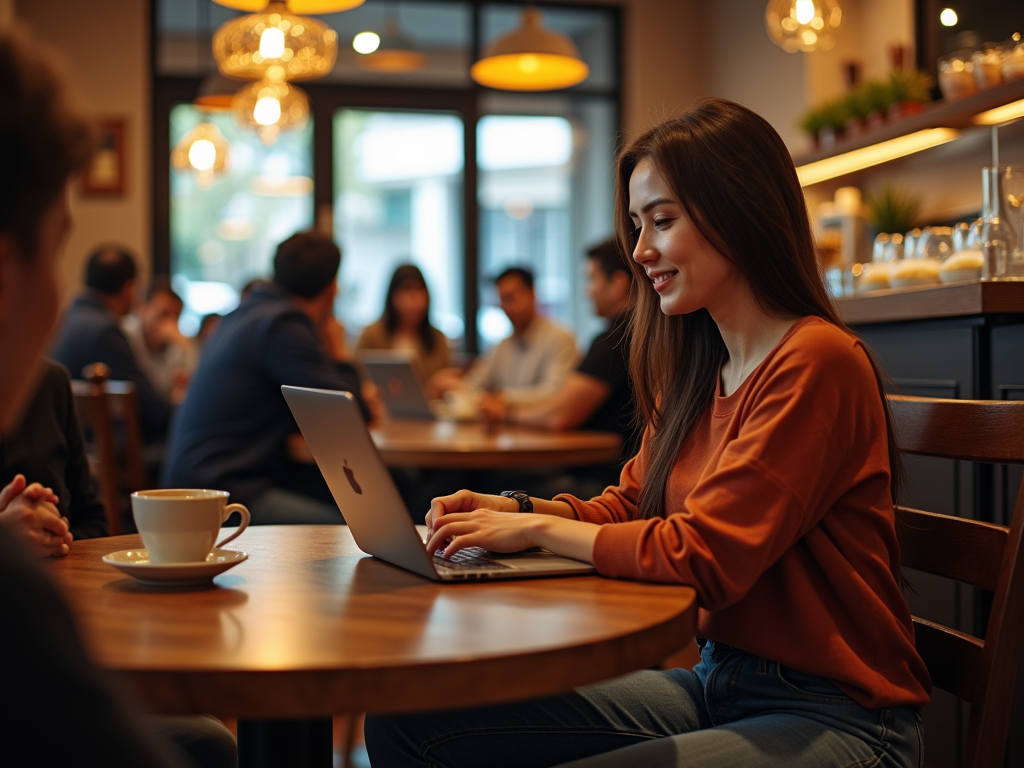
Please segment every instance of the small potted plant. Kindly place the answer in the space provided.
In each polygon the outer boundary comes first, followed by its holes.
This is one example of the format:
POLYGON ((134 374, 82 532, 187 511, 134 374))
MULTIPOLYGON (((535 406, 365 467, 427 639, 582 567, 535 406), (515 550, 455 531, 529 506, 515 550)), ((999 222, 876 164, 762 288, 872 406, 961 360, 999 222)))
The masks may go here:
POLYGON ((915 225, 920 214, 921 204, 920 198, 905 189, 887 182, 876 192, 869 192, 864 199, 870 213, 870 223, 875 230, 875 234, 884 233, 905 233, 915 225))
POLYGON ((887 81, 889 106, 888 111, 888 119, 895 121, 921 112, 924 104, 930 102, 934 81, 927 73, 913 69, 897 69, 890 74, 887 81))

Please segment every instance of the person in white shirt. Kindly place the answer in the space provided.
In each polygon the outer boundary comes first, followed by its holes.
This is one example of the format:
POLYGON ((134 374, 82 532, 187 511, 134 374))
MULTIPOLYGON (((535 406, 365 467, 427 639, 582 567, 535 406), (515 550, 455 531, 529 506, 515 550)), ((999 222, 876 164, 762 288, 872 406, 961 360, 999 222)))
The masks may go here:
POLYGON ((466 375, 465 384, 468 389, 483 392, 482 400, 496 396, 512 407, 541 401, 558 392, 578 363, 579 357, 574 338, 570 332, 538 313, 532 273, 526 269, 515 267, 504 270, 495 280, 501 307, 513 326, 512 334, 475 362, 466 375))
POLYGON ((183 308, 183 302, 165 279, 156 279, 150 287, 144 302, 122 320, 121 327, 128 339, 133 353, 141 368, 149 377, 156 389, 173 402, 181 402, 185 388, 197 361, 195 348, 190 339, 183 336, 178 327, 178 321, 183 308))

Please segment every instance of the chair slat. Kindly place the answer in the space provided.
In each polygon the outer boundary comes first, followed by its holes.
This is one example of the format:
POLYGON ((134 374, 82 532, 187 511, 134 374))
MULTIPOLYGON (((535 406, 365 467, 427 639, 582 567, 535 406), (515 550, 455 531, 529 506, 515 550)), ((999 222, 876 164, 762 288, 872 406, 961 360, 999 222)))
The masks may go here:
POLYGON ((897 529, 901 535, 901 561, 904 566, 992 591, 996 589, 1009 529, 1005 527, 964 518, 956 518, 903 507, 896 507, 897 529))
POLYGON ((979 639, 938 624, 914 617, 916 646, 930 673, 933 685, 969 702, 973 702, 975 697, 983 644, 979 639))
POLYGON ((902 452, 970 461, 996 463, 1024 463, 1024 411, 1019 402, 981 401, 891 396, 889 402, 897 427, 897 438, 902 452))

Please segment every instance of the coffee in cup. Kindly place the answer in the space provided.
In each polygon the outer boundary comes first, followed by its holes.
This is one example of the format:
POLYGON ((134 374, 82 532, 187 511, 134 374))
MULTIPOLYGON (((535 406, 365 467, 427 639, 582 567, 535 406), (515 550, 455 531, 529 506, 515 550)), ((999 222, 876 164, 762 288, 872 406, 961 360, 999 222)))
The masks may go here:
POLYGON ((139 490, 131 494, 133 517, 152 564, 203 562, 212 549, 221 526, 233 512, 238 512, 243 520, 236 531, 216 544, 217 549, 239 536, 250 523, 250 513, 246 507, 239 503, 227 504, 229 493, 225 491, 200 489, 139 490))

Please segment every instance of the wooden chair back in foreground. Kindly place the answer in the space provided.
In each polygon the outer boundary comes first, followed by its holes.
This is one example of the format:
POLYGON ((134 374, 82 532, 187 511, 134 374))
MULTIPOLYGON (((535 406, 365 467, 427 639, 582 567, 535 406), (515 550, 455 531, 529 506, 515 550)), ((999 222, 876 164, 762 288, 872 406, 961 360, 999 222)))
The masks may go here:
MULTIPOLYGON (((993 592, 993 601, 984 640, 914 616, 916 645, 929 670, 934 685, 971 704, 961 768, 989 768, 1003 765, 1019 666, 1024 645, 1024 565, 1021 546, 1024 529, 1024 488, 1020 489, 1010 527, 898 507, 896 511, 903 565, 993 592)), ((898 442, 903 453, 987 463, 1024 464, 1024 402, 953 400, 898 396, 889 396, 898 442)))
POLYGON ((142 441, 135 385, 131 382, 110 380, 110 369, 101 362, 87 366, 82 372, 84 380, 71 381, 76 409, 83 431, 92 438, 91 465, 99 480, 101 496, 105 506, 109 535, 118 535, 124 532, 121 495, 147 486, 142 457, 142 441), (118 450, 118 434, 122 439, 121 451, 118 450))

